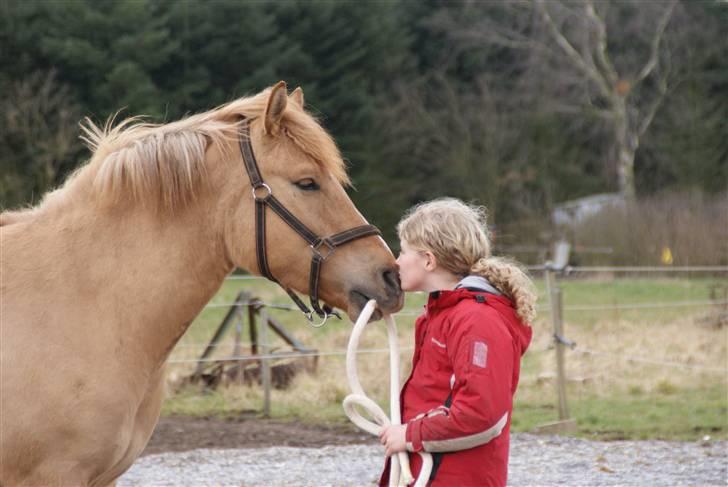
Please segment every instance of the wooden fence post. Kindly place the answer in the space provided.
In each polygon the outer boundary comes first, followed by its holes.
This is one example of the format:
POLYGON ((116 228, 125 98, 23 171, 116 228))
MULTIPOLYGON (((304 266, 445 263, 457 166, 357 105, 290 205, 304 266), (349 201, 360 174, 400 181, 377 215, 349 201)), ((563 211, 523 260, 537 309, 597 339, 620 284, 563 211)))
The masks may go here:
POLYGON ((270 352, 268 315, 265 308, 261 307, 259 313, 261 325, 260 332, 260 350, 261 354, 260 365, 261 380, 263 388, 263 414, 266 418, 270 417, 270 405, 271 383, 270 352))
POLYGON ((244 292, 239 292, 233 304, 220 325, 209 343, 200 357, 195 371, 192 377, 198 377, 203 373, 205 366, 205 360, 214 353, 226 331, 230 325, 238 316, 240 306, 250 301, 250 296, 244 292))
MULTIPOLYGON (((232 357, 237 358, 241 357, 241 344, 243 324, 243 314, 241 308, 237 308, 236 317, 234 344, 232 353, 232 357)), ((242 385, 244 382, 243 378, 244 364, 243 360, 239 360, 238 365, 237 374, 238 384, 242 385)))
POLYGON ((559 409, 559 420, 565 420, 569 419, 569 412, 567 404, 566 389, 565 355, 564 357, 565 344, 562 340, 563 336, 563 305, 561 288, 557 285, 552 288, 552 304, 553 308, 552 312, 556 352, 557 372, 557 382, 559 409))
POLYGON ((564 270, 567 266, 570 247, 567 242, 557 242, 554 252, 554 262, 545 262, 545 285, 550 307, 557 368, 556 381, 559 421, 536 427, 535 432, 552 433, 572 432, 576 430, 576 422, 569 418, 569 412, 567 403, 565 361, 564 350, 568 343, 563 334, 563 306, 562 293, 556 278, 556 273, 564 270))

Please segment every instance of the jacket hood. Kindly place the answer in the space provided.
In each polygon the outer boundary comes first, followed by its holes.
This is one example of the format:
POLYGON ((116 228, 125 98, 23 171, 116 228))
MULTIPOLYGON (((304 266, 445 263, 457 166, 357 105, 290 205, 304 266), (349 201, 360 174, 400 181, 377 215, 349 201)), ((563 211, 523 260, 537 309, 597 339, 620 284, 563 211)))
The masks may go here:
POLYGON ((504 315, 509 316, 504 321, 513 339, 519 346, 522 355, 524 354, 530 343, 532 338, 532 328, 528 324, 524 323, 518 315, 516 310, 510 300, 506 300, 508 304, 504 304, 503 301, 499 301, 491 300, 490 303, 504 315))
POLYGON ((481 290, 487 293, 498 295, 502 295, 502 293, 493 286, 485 277, 472 275, 464 278, 456 285, 455 289, 464 288, 472 290, 481 290))
POLYGON ((483 299, 492 307, 498 311, 514 341, 518 344, 522 354, 525 352, 531 341, 532 335, 532 330, 530 326, 524 323, 518 315, 513 303, 484 278, 480 276, 468 276, 459 282, 454 290, 443 290, 430 293, 426 308, 426 313, 437 313, 443 309, 454 306, 464 299, 479 301, 483 299))

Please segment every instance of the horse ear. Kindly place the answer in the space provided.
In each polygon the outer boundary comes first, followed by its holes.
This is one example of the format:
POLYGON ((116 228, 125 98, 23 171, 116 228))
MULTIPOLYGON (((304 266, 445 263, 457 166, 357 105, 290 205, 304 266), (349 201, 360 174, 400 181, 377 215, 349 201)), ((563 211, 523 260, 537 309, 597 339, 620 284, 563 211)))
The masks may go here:
POLYGON ((304 105, 304 96, 302 88, 299 86, 293 91, 289 97, 291 101, 298 105, 302 109, 304 105))
POLYGON ((280 123, 287 104, 287 87, 285 81, 279 81, 272 89, 268 99, 264 117, 265 134, 277 135, 280 127, 280 123))

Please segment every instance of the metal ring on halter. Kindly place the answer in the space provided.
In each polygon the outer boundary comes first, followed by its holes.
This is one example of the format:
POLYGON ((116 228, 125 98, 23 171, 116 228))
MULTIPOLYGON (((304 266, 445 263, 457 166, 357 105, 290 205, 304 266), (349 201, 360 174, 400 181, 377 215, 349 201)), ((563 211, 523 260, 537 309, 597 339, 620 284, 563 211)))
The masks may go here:
POLYGON ((335 249, 334 244, 327 238, 320 238, 316 243, 309 246, 314 254, 318 256, 324 262, 330 255, 334 253, 335 249), (320 249, 325 246, 326 250, 325 254, 322 253, 320 249))
POLYGON ((313 327, 314 328, 319 328, 323 326, 327 321, 331 314, 327 313, 324 314, 320 323, 314 323, 313 316, 313 312, 310 312, 306 314, 305 315, 309 322, 309 325, 313 327))
POLYGON ((260 185, 252 188, 252 191, 253 199, 257 201, 264 201, 271 197, 272 195, 272 191, 270 187, 265 183, 261 183, 260 185), (259 198, 256 192, 259 188, 263 188, 267 190, 267 194, 264 196, 259 198))

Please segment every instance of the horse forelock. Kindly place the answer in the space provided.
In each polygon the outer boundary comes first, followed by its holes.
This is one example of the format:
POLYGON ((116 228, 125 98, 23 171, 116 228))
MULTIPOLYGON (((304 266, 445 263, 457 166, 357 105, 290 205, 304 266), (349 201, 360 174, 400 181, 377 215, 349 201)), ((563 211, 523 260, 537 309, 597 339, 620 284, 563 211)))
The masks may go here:
MULTIPOLYGON (((161 125, 146 123, 139 117, 132 117, 114 125, 114 116, 101 128, 87 118, 82 125, 82 138, 93 153, 90 163, 84 170, 94 171, 92 186, 100 201, 115 204, 128 199, 146 204, 157 205, 172 211, 185 205, 193 199, 200 185, 206 181, 207 167, 205 163, 206 148, 210 145, 216 145, 224 156, 231 156, 237 145, 230 143, 238 139, 239 117, 244 116, 252 119, 262 116, 268 94, 267 90, 253 97, 240 99, 207 112, 191 116, 183 120, 161 125)), ((290 103, 282 119, 284 134, 301 150, 334 176, 343 186, 350 183, 339 149, 331 137, 311 115, 290 103)))
POLYGON ((320 164, 324 169, 332 174, 338 182, 347 187, 350 183, 346 168, 338 148, 332 137, 319 125, 318 121, 305 111, 295 108, 290 108, 283 114, 284 134, 287 134, 297 147, 320 164))
MULTIPOLYGON (((350 184, 346 166, 339 150, 334 140, 323 128, 315 117, 295 104, 289 102, 282 118, 282 131, 296 146, 300 150, 316 162, 326 171, 331 173, 338 182, 345 186, 350 184)), ((220 110, 228 115, 245 116, 252 119, 262 116, 271 89, 267 89, 251 98, 236 100, 220 108, 220 110)))

